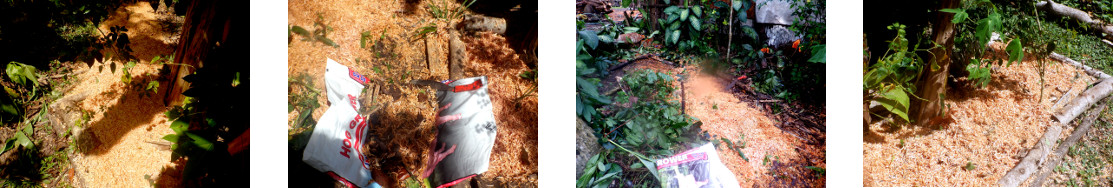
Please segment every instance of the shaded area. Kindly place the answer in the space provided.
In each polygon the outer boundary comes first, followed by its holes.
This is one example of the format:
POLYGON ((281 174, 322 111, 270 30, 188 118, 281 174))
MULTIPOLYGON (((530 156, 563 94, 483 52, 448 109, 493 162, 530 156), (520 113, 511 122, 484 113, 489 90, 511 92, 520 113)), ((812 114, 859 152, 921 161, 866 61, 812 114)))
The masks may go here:
MULTIPOLYGON (((114 90, 99 94, 103 97, 118 96, 121 98, 118 102, 108 107, 104 107, 102 118, 97 121, 91 122, 87 127, 76 139, 81 153, 87 155, 100 155, 112 149, 122 138, 127 133, 137 128, 142 128, 153 120, 156 115, 162 115, 162 111, 166 108, 155 99, 162 99, 157 96, 149 96, 154 98, 145 97, 141 95, 141 86, 134 84, 129 84, 125 87, 121 88, 122 93, 116 93, 114 90)), ((144 80, 152 78, 151 76, 141 76, 136 80, 144 80)))

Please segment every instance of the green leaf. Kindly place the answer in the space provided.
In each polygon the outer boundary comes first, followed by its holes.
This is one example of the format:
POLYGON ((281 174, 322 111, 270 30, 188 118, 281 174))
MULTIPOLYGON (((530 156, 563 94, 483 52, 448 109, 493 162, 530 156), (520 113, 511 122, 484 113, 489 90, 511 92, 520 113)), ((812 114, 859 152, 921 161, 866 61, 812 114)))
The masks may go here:
POLYGON ((692 6, 692 11, 694 14, 695 18, 696 18, 702 17, 702 10, 700 6, 694 6, 693 8, 692 6))
POLYGON ((689 13, 689 9, 680 9, 680 18, 679 16, 680 21, 686 21, 688 17, 689 13))
POLYGON ((671 37, 671 43, 677 43, 680 36, 680 31, 678 30, 674 30, 671 37))
MULTIPOLYGON (((675 6, 670 6, 666 8, 663 12, 667 14, 670 14, 675 13, 678 9, 679 11, 679 7, 675 6)), ((667 5, 667 0, 666 3, 667 5)))
POLYGON ((823 45, 818 45, 811 47, 811 53, 813 54, 811 58, 807 60, 809 61, 807 62, 818 63, 826 63, 825 52, 825 44, 823 45))
POLYGON ((963 21, 968 18, 968 14, 965 11, 965 9, 943 9, 939 11, 944 12, 953 13, 955 14, 951 22, 955 24, 961 23, 963 21))
POLYGON ((633 0, 622 0, 621 3, 622 6, 625 7, 629 7, 632 1, 633 0))
POLYGON ((335 47, 339 47, 339 45, 338 44, 334 42, 330 39, 322 35, 318 35, 320 36, 316 36, 316 39, 329 46, 335 47))
POLYGON ((735 11, 746 12, 744 11, 740 11, 740 8, 741 10, 743 4, 742 1, 738 0, 733 0, 732 3, 732 7, 735 11))
POLYGON ((598 34, 594 31, 588 30, 584 30, 578 32, 580 36, 584 41, 591 49, 595 49, 598 46, 599 40, 598 34))
POLYGON ((1009 43, 1006 48, 1006 52, 1008 53, 1009 57, 1009 63, 1005 66, 1010 66, 1013 62, 1017 62, 1022 61, 1024 56, 1023 49, 1021 45, 1021 39, 1017 38, 1009 42, 1009 43))
POLYGON ((598 35, 599 41, 605 43, 613 43, 614 41, 615 40, 611 37, 607 35, 598 35))
POLYGON ((907 121, 909 121, 907 113, 909 106, 909 98, 906 92, 902 89, 895 87, 890 87, 885 91, 881 93, 881 98, 877 100, 884 107, 894 114, 898 115, 898 116, 907 121))
POLYGON ((184 131, 188 130, 189 124, 189 123, 183 120, 176 120, 170 126, 173 131, 178 134, 182 134, 184 131))
POLYGON ((198 135, 192 133, 186 132, 185 134, 191 139, 193 144, 204 150, 209 151, 213 150, 213 143, 198 135))
POLYGON ((1 148, 0 146, 0 154, 12 149, 15 145, 15 139, 7 139, 3 144, 1 148))
POLYGON ((178 142, 179 135, 175 134, 168 134, 161 138, 164 140, 166 140, 170 142, 174 143, 178 142))
POLYGON ((701 21, 698 19, 690 19, 692 27, 696 30, 701 30, 701 21))
POLYGON ((371 36, 370 37, 370 32, 372 31, 364 31, 366 32, 362 32, 361 35, 360 40, 361 40, 360 44, 361 48, 366 48, 367 41, 368 41, 371 36))
POLYGON ((22 132, 17 132, 15 135, 15 137, 17 141, 18 144, 24 147, 26 147, 31 144, 31 140, 29 139, 27 135, 26 135, 22 132))
POLYGON ((301 35, 305 38, 309 38, 311 35, 311 33, 305 29, 299 26, 293 26, 290 30, 295 33, 299 35, 301 35))

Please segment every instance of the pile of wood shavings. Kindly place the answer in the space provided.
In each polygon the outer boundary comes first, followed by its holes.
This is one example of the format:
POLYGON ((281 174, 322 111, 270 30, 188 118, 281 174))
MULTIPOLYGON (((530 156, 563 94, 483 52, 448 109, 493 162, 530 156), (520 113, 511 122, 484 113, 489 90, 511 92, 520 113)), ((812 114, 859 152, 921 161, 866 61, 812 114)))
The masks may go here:
POLYGON ((1009 67, 995 66, 991 82, 988 87, 982 88, 960 84, 950 86, 944 103, 949 106, 948 119, 944 125, 927 127, 903 125, 894 126, 875 123, 868 126, 864 138, 864 186, 992 186, 1023 157, 1023 153, 1035 144, 1051 122, 1052 106, 1067 90, 1076 95, 1094 80, 1072 66, 1053 62, 1047 66, 1044 78, 1044 99, 1040 99, 1040 78, 1036 61, 1026 61, 1009 67))
MULTIPOLYGON (((93 113, 88 123, 74 131, 78 148, 72 159, 76 174, 73 181, 75 185, 91 187, 146 187, 151 185, 144 177, 148 175, 162 182, 178 182, 169 176, 162 177, 164 167, 171 166, 169 149, 154 143, 165 143, 162 137, 173 132, 169 127, 170 123, 163 114, 166 110, 162 103, 162 92, 165 92, 166 84, 161 87, 159 93, 153 93, 149 96, 143 96, 143 89, 139 86, 146 74, 157 75, 160 67, 147 62, 155 55, 172 55, 172 48, 162 40, 167 34, 158 29, 157 17, 147 2, 140 2, 117 9, 100 27, 105 32, 109 26, 124 25, 129 29, 128 33, 132 39, 131 45, 138 65, 131 69, 132 79, 130 84, 121 82, 122 71, 118 70, 113 71, 111 66, 103 62, 96 62, 84 72, 75 76, 75 87, 64 95, 76 95, 91 94, 88 98, 79 102, 77 106, 84 111, 93 113)), ((115 60, 108 63, 117 63, 117 70, 125 63, 115 60)), ((152 80, 156 77, 146 77, 152 80)))
POLYGON ((685 83, 686 101, 686 113, 701 120, 703 124, 701 128, 714 136, 731 140, 745 142, 746 146, 741 150, 750 161, 745 161, 734 150, 717 140, 717 151, 724 164, 735 174, 742 187, 767 186, 779 185, 784 186, 823 186, 825 179, 815 179, 810 170, 798 165, 780 166, 775 169, 773 164, 763 165, 764 158, 769 154, 771 160, 792 163, 806 163, 810 166, 825 167, 825 159, 821 157, 817 158, 809 158, 804 156, 825 156, 825 146, 808 146, 801 140, 776 126, 776 120, 770 119, 770 115, 749 103, 742 101, 731 92, 723 88, 731 83, 715 77, 702 74, 698 71, 689 71, 689 76, 685 83), (804 182, 774 183, 784 181, 774 177, 775 175, 784 176, 792 176, 804 182), (797 153, 799 152, 812 152, 811 154, 797 153), (739 139, 743 134, 746 139, 739 139))

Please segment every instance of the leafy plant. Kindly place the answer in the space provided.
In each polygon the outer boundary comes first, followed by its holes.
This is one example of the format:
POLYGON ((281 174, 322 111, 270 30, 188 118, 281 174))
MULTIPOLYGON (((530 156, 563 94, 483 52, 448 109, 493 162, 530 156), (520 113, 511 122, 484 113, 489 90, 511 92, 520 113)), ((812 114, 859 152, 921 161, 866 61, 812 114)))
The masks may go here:
POLYGON ((452 21, 460 19, 464 14, 468 7, 469 7, 478 0, 464 0, 460 6, 449 8, 449 3, 444 0, 441 0, 440 4, 438 4, 433 1, 428 1, 427 8, 430 14, 434 16, 435 18, 444 20, 444 24, 448 24, 452 21))
POLYGON ((332 26, 325 25, 323 16, 319 14, 317 18, 314 22, 315 29, 311 32, 299 26, 295 25, 288 29, 288 33, 298 34, 302 36, 302 41, 307 41, 311 42, 316 41, 320 42, 328 46, 339 47, 339 45, 332 40, 327 37, 327 34, 333 30, 332 26))
POLYGON ((976 1, 965 1, 962 8, 944 9, 939 11, 954 14, 952 21, 960 32, 955 37, 956 46, 965 49, 973 49, 957 53, 961 57, 965 57, 969 63, 965 69, 970 73, 967 77, 980 87, 986 87, 990 81, 991 77, 991 71, 990 67, 994 64, 1001 64, 1009 67, 1012 63, 1022 61, 1024 54, 1024 50, 1022 46, 1022 39, 1018 38, 1008 40, 1008 44, 1005 50, 1009 57, 1005 59, 986 58, 983 56, 987 45, 995 34, 999 34, 1005 31, 1003 16, 997 6, 988 0, 978 0, 976 1), (984 8, 984 14, 971 14, 967 11, 979 10, 984 8), (974 35, 964 34, 961 31, 969 31, 972 27, 974 35), (978 20, 972 25, 966 20, 978 20))
MULTIPOLYGON (((624 137, 623 141, 639 149, 662 150, 671 148, 676 144, 690 140, 680 135, 698 120, 685 114, 680 113, 680 106, 678 102, 672 99, 672 93, 677 90, 672 85, 673 79, 671 75, 650 70, 638 70, 628 74, 622 79, 623 85, 629 88, 629 94, 625 91, 619 92, 615 102, 628 103, 631 107, 618 110, 614 116, 602 126, 608 133, 620 127, 625 128, 621 133, 624 137), (619 125, 615 119, 625 121, 619 125)), ((603 135, 607 136, 619 136, 617 135, 603 135)))
POLYGON ((34 144, 31 139, 31 136, 34 132, 30 124, 25 124, 22 128, 17 130, 13 137, 7 139, 0 150, 0 154, 13 149, 17 146, 28 147, 33 147, 34 144))
POLYGON ((927 52, 931 49, 939 46, 937 45, 927 49, 919 49, 919 43, 915 44, 909 49, 909 41, 904 38, 906 25, 895 23, 887 28, 897 32, 897 34, 890 43, 886 54, 873 65, 870 66, 864 77, 864 87, 867 92, 867 96, 875 96, 870 100, 878 102, 891 113, 908 122, 913 121, 908 116, 911 98, 915 97, 915 82, 918 81, 918 75, 923 69, 925 62, 916 52, 927 52))
POLYGON ((584 172, 577 180, 577 187, 609 187, 616 180, 621 180, 623 168, 614 163, 610 163, 606 161, 607 157, 607 152, 602 152, 590 158, 585 165, 584 172))
POLYGON ((577 85, 576 106, 577 115, 583 118, 590 123, 602 118, 602 115, 596 111, 595 107, 612 103, 610 98, 600 94, 597 87, 599 80, 598 78, 591 78, 587 76, 596 72, 596 68, 588 68, 584 61, 589 61, 593 58, 583 55, 579 55, 577 58, 577 76, 576 81, 577 85))
POLYGON ((132 58, 130 54, 134 51, 130 47, 130 40, 128 35, 126 32, 129 30, 124 26, 114 26, 110 28, 110 32, 105 36, 106 44, 113 48, 115 54, 125 60, 132 58))
POLYGON ((698 5, 686 5, 684 6, 672 6, 668 7, 663 11, 667 17, 657 19, 658 23, 663 30, 665 45, 675 47, 680 51, 685 52, 691 50, 699 50, 705 52, 715 51, 708 46, 706 36, 701 36, 706 28, 703 18, 704 16, 704 10, 702 6, 698 5), (681 40, 682 38, 687 40, 681 40))
POLYGON ((34 67, 29 65, 16 62, 9 62, 6 68, 6 72, 9 79, 13 82, 23 86, 31 86, 33 87, 38 84, 36 83, 38 78, 37 73, 37 69, 34 67))

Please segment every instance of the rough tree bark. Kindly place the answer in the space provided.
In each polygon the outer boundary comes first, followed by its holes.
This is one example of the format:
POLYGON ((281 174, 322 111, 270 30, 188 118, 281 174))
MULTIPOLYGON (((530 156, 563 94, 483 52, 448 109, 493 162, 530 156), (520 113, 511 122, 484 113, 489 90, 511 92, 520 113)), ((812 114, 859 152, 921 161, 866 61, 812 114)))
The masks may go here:
MULTIPOLYGON (((943 99, 940 95, 946 91, 946 79, 948 75, 948 67, 951 62, 950 57, 950 50, 953 46, 954 24, 950 21, 954 14, 948 13, 938 13, 935 17, 932 30, 934 31, 932 38, 934 42, 941 45, 941 48, 932 49, 932 55, 920 76, 921 80, 917 85, 918 90, 916 95, 926 100, 919 100, 913 99, 914 103, 912 113, 914 120, 920 125, 925 125, 930 124, 943 115, 941 106, 939 105, 943 99)), ((940 3, 940 9, 951 8, 959 7, 959 0, 945 0, 940 3)))

